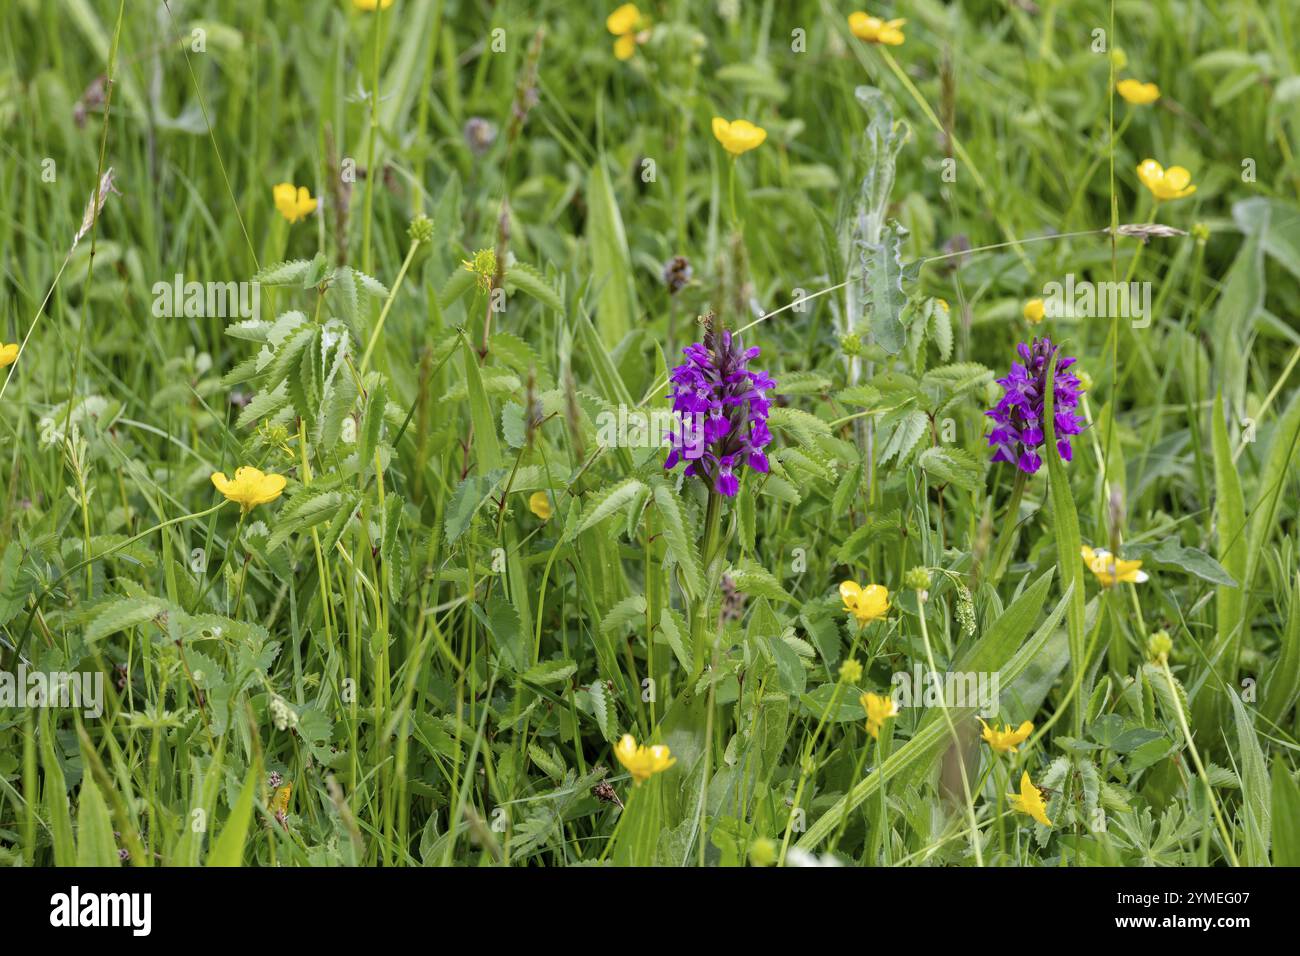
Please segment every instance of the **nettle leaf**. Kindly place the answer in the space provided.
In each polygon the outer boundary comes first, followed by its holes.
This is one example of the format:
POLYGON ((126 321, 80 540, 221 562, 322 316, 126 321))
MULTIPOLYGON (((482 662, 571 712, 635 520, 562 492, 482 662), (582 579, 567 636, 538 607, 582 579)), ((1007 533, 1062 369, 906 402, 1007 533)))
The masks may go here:
POLYGON ((267 384, 272 387, 286 380, 295 369, 299 367, 304 349, 314 351, 320 330, 316 325, 296 329, 276 351, 273 360, 266 368, 267 384))
POLYGON ((293 534, 304 531, 334 518, 345 501, 343 493, 338 490, 319 490, 312 488, 303 488, 280 510, 275 529, 268 541, 267 550, 273 551, 293 534))
POLYGON ((879 460, 879 464, 883 466, 894 458, 901 465, 909 458, 912 451, 925 433, 929 422, 928 415, 916 408, 904 408, 893 411, 882 417, 880 424, 883 435, 879 460))
POLYGON ((793 469, 802 475, 828 482, 833 482, 836 476, 831 467, 823 461, 814 458, 795 448, 782 448, 777 451, 774 457, 788 470, 793 469))
POLYGON ((226 326, 224 333, 232 338, 259 343, 264 343, 272 326, 271 322, 263 320, 250 318, 245 320, 231 323, 226 326))
POLYGON ((951 484, 970 491, 976 491, 983 485, 984 467, 973 455, 963 449, 938 446, 926 449, 918 456, 917 463, 933 480, 936 484, 951 484))
POLYGON ((861 526, 852 532, 843 542, 836 556, 839 563, 852 564, 874 540, 885 535, 898 532, 902 529, 901 512, 896 509, 891 512, 873 515, 861 526))
POLYGON ((667 607, 662 610, 659 620, 659 626, 666 641, 683 669, 689 670, 692 666, 693 645, 691 643, 689 629, 682 615, 673 608, 667 607))
POLYGON ((83 639, 88 644, 92 644, 101 639, 126 629, 147 623, 156 619, 171 609, 171 605, 162 598, 147 597, 125 597, 113 599, 96 609, 95 615, 86 629, 83 639))
POLYGON ((820 395, 829 391, 832 386, 831 380, 823 374, 813 371, 788 371, 782 373, 778 391, 783 395, 820 395))
POLYGON ((559 313, 565 312, 564 304, 558 293, 548 284, 539 271, 526 263, 515 261, 509 265, 505 279, 507 292, 517 290, 559 313))
POLYGON ((312 260, 300 259, 285 261, 266 266, 257 272, 253 277, 253 281, 265 286, 301 285, 304 279, 312 269, 312 260))
POLYGON ((456 268, 444 283, 438 294, 439 307, 446 309, 457 301, 474 287, 477 278, 475 273, 463 268, 456 268))
POLYGON ((318 449, 329 453, 334 449, 340 438, 344 419, 351 414, 359 393, 354 378, 349 374, 343 374, 338 376, 326 391, 317 420, 315 443, 318 449))
POLYGON ((767 636, 766 645, 775 664, 777 676, 777 686, 786 693, 796 697, 803 695, 806 687, 806 671, 800 657, 793 647, 779 636, 767 636))
POLYGON ((273 389, 261 391, 252 398, 242 411, 236 422, 236 428, 246 428, 265 418, 278 412, 289 404, 290 400, 289 391, 287 383, 281 383, 273 389))
POLYGON ((836 393, 836 400, 843 404, 858 406, 865 408, 875 408, 883 404, 883 396, 880 390, 873 385, 865 384, 859 384, 843 389, 836 393))
POLYGON ((482 505, 496 484, 495 480, 487 476, 471 475, 462 480, 451 497, 444 519, 444 533, 448 544, 455 543, 468 528, 475 514, 482 505))
POLYGON ((374 298, 382 299, 387 297, 390 291, 387 286, 373 277, 359 270, 353 270, 353 274, 357 283, 358 290, 374 298))
POLYGON ((765 496, 769 496, 788 504, 797 505, 802 501, 802 497, 794 485, 782 478, 773 474, 769 474, 760 485, 760 493, 765 496))
POLYGON ((356 278, 350 266, 343 265, 336 271, 333 282, 327 292, 327 297, 335 309, 335 313, 349 325, 355 327, 358 319, 358 302, 359 298, 356 278))
POLYGON ((676 493, 661 477, 652 481, 655 504, 659 514, 668 548, 684 578, 683 582, 689 594, 693 597, 703 594, 704 585, 701 561, 696 550, 693 537, 688 533, 682 505, 676 493))
POLYGON ((939 352, 940 358, 946 362, 951 358, 953 347, 953 325, 950 310, 947 305, 935 298, 927 298, 923 306, 923 314, 927 320, 930 336, 939 352))
POLYGON ((375 451, 379 444, 387 401, 388 391, 386 383, 381 381, 370 389, 366 410, 358 437, 358 459, 364 468, 369 466, 373 461, 375 451))
POLYGON ((602 633, 608 635, 619 636, 624 633, 632 623, 644 620, 647 607, 646 601, 643 595, 637 594, 628 597, 620 601, 606 613, 600 624, 602 633))
POLYGON ((800 614, 800 620, 823 660, 829 674, 840 660, 840 632, 839 621, 844 612, 837 610, 838 601, 833 605, 824 601, 818 602, 809 601, 803 608, 800 614))
POLYGON ((565 659, 558 659, 538 663, 530 668, 522 675, 522 679, 527 682, 537 684, 544 684, 564 682, 577 671, 577 665, 572 661, 565 659))
POLYGON ((639 497, 645 486, 638 479, 630 478, 618 484, 598 492, 588 501, 576 533, 582 533, 624 508, 639 497))
POLYGON ((588 693, 591 700, 593 715, 604 739, 608 742, 614 742, 616 730, 613 719, 613 709, 609 703, 605 685, 599 680, 592 683, 588 689, 588 693))
POLYGON ((488 601, 486 619, 489 629, 499 648, 515 670, 520 671, 524 669, 529 655, 527 647, 527 635, 523 634, 522 627, 518 611, 504 595, 500 589, 496 589, 488 601))
POLYGON ((773 407, 769 413, 768 422, 769 426, 780 430, 793 437, 804 447, 817 451, 818 439, 831 434, 830 425, 810 413, 790 407, 773 407))
MULTIPOLYGON (((494 366, 486 366, 479 369, 483 391, 489 396, 513 396, 519 393, 523 386, 522 380, 511 370, 494 366)), ((466 400, 469 396, 468 385, 462 380, 454 383, 440 399, 443 403, 466 400)))
POLYGON ((993 378, 993 371, 982 364, 973 362, 952 364, 938 367, 925 373, 920 382, 920 388, 928 400, 928 407, 936 413, 970 390, 984 385, 993 378))
POLYGON ((733 584, 738 590, 755 597, 764 597, 800 606, 800 602, 787 592, 776 577, 769 571, 751 562, 746 562, 740 566, 731 568, 727 573, 733 584))

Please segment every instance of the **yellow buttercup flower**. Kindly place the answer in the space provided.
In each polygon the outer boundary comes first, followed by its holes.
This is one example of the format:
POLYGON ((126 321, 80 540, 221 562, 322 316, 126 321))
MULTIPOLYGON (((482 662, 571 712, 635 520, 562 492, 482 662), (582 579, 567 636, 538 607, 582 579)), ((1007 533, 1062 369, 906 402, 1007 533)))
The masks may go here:
POLYGON ((649 20, 639 10, 634 3, 626 3, 614 10, 606 19, 607 30, 618 38, 614 45, 614 53, 617 59, 626 61, 631 58, 635 52, 637 44, 645 41, 648 37, 649 20))
POLYGON ((614 748, 615 756, 626 770, 630 773, 637 785, 647 780, 654 774, 666 770, 675 763, 676 759, 672 758, 668 747, 664 745, 653 745, 648 747, 637 744, 635 738, 629 734, 625 734, 614 748))
POLYGON ((13 364, 18 358, 20 347, 17 343, 7 345, 0 343, 0 369, 13 364))
POLYGON ((275 474, 267 474, 254 467, 247 466, 236 469, 233 479, 228 479, 223 472, 214 473, 211 477, 212 483, 228 500, 239 503, 245 512, 258 505, 272 502, 280 496, 286 484, 285 476, 275 474))
POLYGON ((1035 298, 1027 301, 1023 308, 1023 317, 1031 324, 1036 325, 1041 323, 1045 317, 1046 311, 1044 300, 1041 298, 1035 298))
POLYGON ((548 497, 545 491, 537 491, 530 496, 529 501, 529 507, 531 512, 540 519, 544 521, 548 520, 552 514, 552 508, 548 497))
POLYGON ((867 42, 896 46, 904 43, 905 38, 901 28, 907 23, 906 19, 897 19, 886 21, 874 16, 870 16, 864 12, 858 11, 849 15, 848 22, 851 32, 858 38, 867 42))
POLYGON ((1133 79, 1126 79, 1116 83, 1116 90, 1124 100, 1133 105, 1148 105, 1156 101, 1160 96, 1159 86, 1153 82, 1143 82, 1133 79))
POLYGON ((882 585, 871 584, 864 588, 852 581, 843 581, 838 588, 846 611, 854 616, 861 626, 885 616, 890 609, 888 589, 882 585))
POLYGON ((866 712, 866 729, 873 738, 879 740, 879 732, 885 720, 896 716, 899 711, 896 703, 892 697, 868 692, 863 694, 860 698, 860 703, 866 712))
POLYGON ((607 30, 615 36, 622 36, 634 32, 641 27, 643 17, 637 6, 632 3, 626 3, 615 9, 607 18, 606 22, 607 30))
POLYGON ((382 9, 386 10, 392 6, 394 0, 352 0, 354 8, 360 11, 367 12, 372 12, 378 9, 382 9))
POLYGON ((1049 827, 1054 826, 1046 814, 1046 804, 1040 790, 1032 784, 1028 771, 1023 771, 1020 783, 1020 793, 1008 795, 1014 810, 1028 815, 1038 822, 1049 827))
POLYGON ((1191 184, 1191 173, 1181 166, 1174 166, 1167 169, 1163 168, 1159 162, 1148 158, 1136 168, 1138 178, 1158 200, 1169 200, 1182 198, 1195 192, 1197 187, 1191 184))
POLYGON ((716 138, 731 155, 738 156, 761 145, 765 140, 767 135, 766 130, 745 120, 740 119, 729 122, 721 117, 714 117, 712 121, 712 130, 716 138))
POLYGON ((637 44, 635 34, 626 34, 617 38, 614 44, 613 49, 615 57, 621 61, 625 61, 631 58, 635 53, 637 44))
POLYGON ((1140 569, 1142 564, 1141 560, 1119 560, 1104 549, 1094 549, 1085 545, 1081 547, 1082 560, 1103 587, 1111 587, 1118 583, 1141 583, 1148 580, 1148 575, 1140 569))
POLYGON ((296 187, 290 183, 279 183, 273 189, 273 197, 276 208, 287 221, 293 224, 316 210, 318 204, 316 199, 312 198, 307 187, 296 187))
POLYGON ((1014 729, 1009 725, 1004 725, 1001 730, 996 729, 996 724, 991 729, 981 718, 980 722, 983 728, 982 737, 994 751, 1016 753, 1018 745, 1028 738, 1033 729, 1031 721, 1024 721, 1019 727, 1014 729))

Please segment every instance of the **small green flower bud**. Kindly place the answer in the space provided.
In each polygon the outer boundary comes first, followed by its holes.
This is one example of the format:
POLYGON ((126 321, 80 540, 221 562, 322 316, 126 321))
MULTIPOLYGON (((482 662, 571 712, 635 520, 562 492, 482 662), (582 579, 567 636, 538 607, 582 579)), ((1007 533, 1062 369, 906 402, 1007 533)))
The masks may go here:
POLYGON ((749 858, 751 865, 758 867, 765 867, 773 865, 777 859, 777 848, 775 843, 771 838, 761 837, 754 840, 749 849, 749 858))
POLYGON ((408 227, 408 236, 412 242, 425 243, 430 242, 434 236, 434 225, 432 220, 424 214, 420 214, 412 219, 408 227))
POLYGON ((920 566, 916 566, 904 574, 904 584, 907 588, 918 591, 926 591, 930 588, 932 581, 931 575, 927 568, 920 566))
POLYGON ((1165 665, 1172 650, 1173 643, 1171 638, 1167 632, 1162 629, 1151 634, 1148 639, 1147 646, 1148 655, 1154 662, 1165 665))

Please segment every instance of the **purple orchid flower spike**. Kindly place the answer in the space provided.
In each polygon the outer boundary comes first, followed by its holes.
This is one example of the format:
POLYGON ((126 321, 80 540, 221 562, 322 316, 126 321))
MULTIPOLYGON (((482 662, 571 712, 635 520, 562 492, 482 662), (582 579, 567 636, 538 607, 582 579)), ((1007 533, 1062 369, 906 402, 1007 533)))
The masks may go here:
POLYGON ((683 349, 687 362, 675 367, 670 374, 672 407, 679 429, 671 435, 671 449, 664 464, 667 471, 686 461, 685 475, 703 477, 717 493, 732 498, 738 493, 740 473, 745 466, 759 473, 767 473, 770 465, 763 449, 773 440, 766 421, 771 404, 768 394, 776 384, 766 373, 748 369, 748 363, 760 354, 758 347, 744 349, 738 337, 725 330, 719 336, 711 327, 702 340, 683 349))
MULTIPOLYGON (((1041 450, 1045 442, 1043 419, 1047 389, 1047 369, 1058 347, 1045 337, 1017 345, 1017 350, 1023 362, 1013 362, 1009 375, 996 381, 1004 390, 1004 395, 995 407, 985 412, 997 424, 988 437, 990 447, 995 449, 991 460, 1012 462, 1025 474, 1035 474, 1043 464, 1041 450)), ((1083 420, 1076 413, 1081 388, 1079 379, 1068 370, 1076 361, 1074 357, 1061 356, 1057 362, 1054 377, 1054 419, 1057 452, 1064 462, 1073 459, 1069 436, 1082 432, 1083 420)))

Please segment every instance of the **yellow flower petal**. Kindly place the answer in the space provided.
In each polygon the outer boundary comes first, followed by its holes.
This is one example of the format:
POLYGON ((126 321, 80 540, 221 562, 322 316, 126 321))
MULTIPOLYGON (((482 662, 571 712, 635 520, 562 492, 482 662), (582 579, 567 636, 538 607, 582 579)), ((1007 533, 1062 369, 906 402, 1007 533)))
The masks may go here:
POLYGON ((713 117, 712 130, 716 139, 721 143, 726 150, 734 156, 738 156, 761 145, 765 140, 767 135, 766 130, 753 124, 746 120, 740 119, 729 122, 721 117, 713 117))
POLYGON ((1133 79, 1126 79, 1116 83, 1116 89, 1122 98, 1131 104, 1138 105, 1147 105, 1156 101, 1160 95, 1159 87, 1153 82, 1143 82, 1133 79))
POLYGON ((983 728, 982 739, 986 741, 992 749, 998 752, 1005 752, 1016 753, 1018 745, 1024 742, 1032 732, 1033 726, 1030 721, 1025 721, 1017 728, 1013 729, 1008 725, 1004 725, 1001 730, 989 727, 981 718, 980 722, 983 728))
POLYGON ((1082 560, 1103 587, 1111 587, 1118 583, 1142 583, 1148 580, 1146 572, 1140 570, 1143 563, 1139 560, 1120 560, 1103 549, 1093 549, 1085 545, 1081 547, 1082 560))
POLYGON ((280 183, 273 187, 273 199, 277 210, 289 223, 295 223, 315 210, 318 204, 317 200, 312 198, 307 187, 297 187, 290 183, 280 183))
POLYGON ((671 755, 668 747, 664 745, 640 746, 632 735, 624 734, 614 748, 615 757, 633 778, 636 785, 643 783, 653 775, 671 767, 677 761, 671 755))
POLYGON ((1194 193, 1197 187, 1190 184, 1191 173, 1178 165, 1165 170, 1160 163, 1152 159, 1146 159, 1137 167, 1136 172, 1139 179, 1158 200, 1171 200, 1185 197, 1194 193))
POLYGON ((615 42, 613 47, 613 51, 616 58, 621 61, 625 61, 631 58, 635 54, 636 48, 636 43, 635 34, 629 33, 619 37, 615 42))
POLYGON ((868 692, 861 695, 859 701, 866 713, 866 729, 873 739, 879 739, 879 732, 885 720, 898 715, 897 703, 891 697, 868 692))
POLYGON ((1032 324, 1036 325, 1042 322, 1045 316, 1046 312, 1044 300, 1040 298, 1034 298, 1026 302, 1023 308, 1023 317, 1032 324))
POLYGON ((246 466, 237 469, 232 480, 220 471, 211 476, 212 483, 221 494, 229 500, 239 503, 243 511, 247 511, 256 506, 274 501, 281 495, 286 484, 285 476, 275 474, 267 474, 254 467, 246 466))
POLYGON ((0 369, 13 364, 17 359, 19 354, 20 348, 19 344, 15 343, 6 345, 0 344, 0 369))
POLYGON ((626 3, 615 9, 607 18, 606 23, 607 29, 611 34, 621 37, 634 32, 639 29, 642 17, 640 12, 636 5, 631 3, 626 3))
POLYGON ((533 514, 544 521, 549 519, 552 514, 552 508, 548 497, 545 491, 537 491, 530 496, 529 501, 529 508, 533 514))
POLYGON ((1023 771, 1020 785, 1020 793, 1008 795, 1012 807, 1015 811, 1027 814, 1040 823, 1049 827, 1054 826, 1046 814, 1046 804, 1040 790, 1032 784, 1028 771, 1023 771))
POLYGON ((891 45, 901 45, 905 39, 901 27, 907 23, 906 19, 896 19, 888 21, 858 11, 849 15, 848 24, 851 31, 857 38, 872 43, 891 45))

